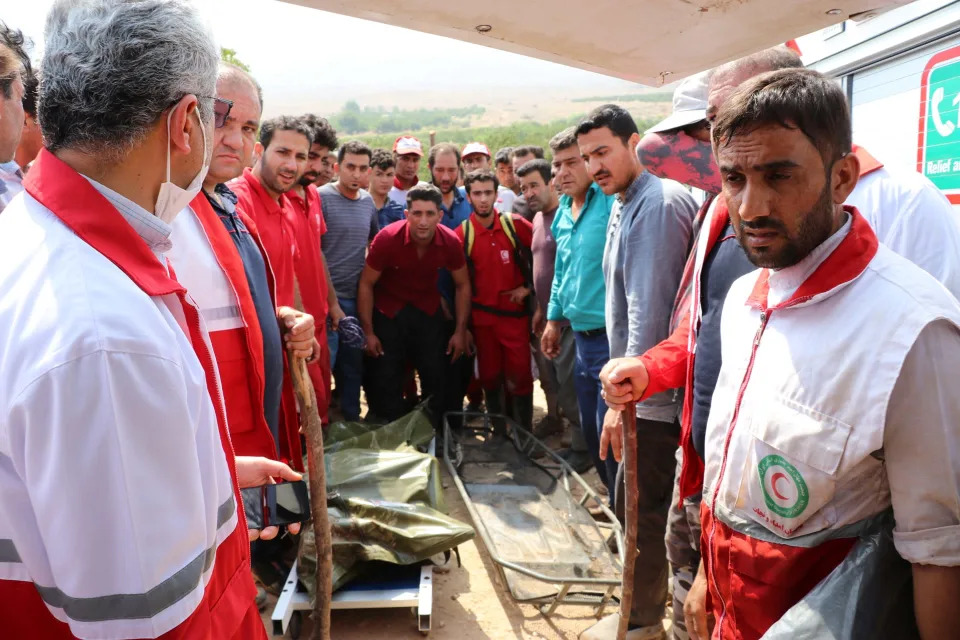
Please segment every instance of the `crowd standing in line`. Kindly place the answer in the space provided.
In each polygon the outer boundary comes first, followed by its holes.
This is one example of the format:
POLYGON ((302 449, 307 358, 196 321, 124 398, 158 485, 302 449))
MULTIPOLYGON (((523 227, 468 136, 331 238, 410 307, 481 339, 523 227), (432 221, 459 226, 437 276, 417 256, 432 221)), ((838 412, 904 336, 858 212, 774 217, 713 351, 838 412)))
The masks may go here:
MULTIPOLYGON (((220 60, 212 39, 187 0, 59 0, 48 17, 44 60, 35 70, 19 32, 0 25, 0 436, 0 628, 4 637, 265 638, 253 575, 268 589, 284 578, 277 527, 247 532, 238 489, 298 477, 304 460, 288 359, 304 358, 324 419, 333 405, 346 420, 394 420, 423 398, 436 425, 445 412, 482 407, 542 436, 572 428, 563 457, 580 472, 594 467, 621 520, 624 500, 620 411, 636 401, 639 477, 638 547, 628 640, 659 638, 670 591, 674 638, 754 638, 796 622, 789 611, 849 559, 862 536, 886 532, 912 578, 914 620, 922 638, 951 637, 960 625, 960 470, 959 405, 949 386, 960 358, 960 227, 947 200, 921 175, 891 171, 851 138, 850 111, 842 91, 785 48, 769 49, 683 81, 674 93, 674 113, 643 135, 624 108, 605 104, 550 140, 550 160, 538 145, 491 150, 483 143, 423 145, 414 135, 400 135, 390 150, 339 139, 327 120, 312 114, 261 121, 265 96, 251 74, 220 60), (547 399, 547 418, 533 424, 534 369, 547 399), (64 500, 63 476, 79 488, 79 498, 64 500), (425 154, 430 183, 417 178, 425 154)), ((613 613, 580 635, 585 640, 613 638, 620 616, 613 613)))

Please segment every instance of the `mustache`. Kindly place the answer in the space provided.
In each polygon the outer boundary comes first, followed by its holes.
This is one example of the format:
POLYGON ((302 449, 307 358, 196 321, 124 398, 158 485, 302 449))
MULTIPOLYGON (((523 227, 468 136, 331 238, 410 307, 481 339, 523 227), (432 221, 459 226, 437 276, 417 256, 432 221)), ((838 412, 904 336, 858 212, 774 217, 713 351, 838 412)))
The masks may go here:
POLYGON ((611 176, 610 172, 605 170, 602 170, 596 173, 595 173, 593 177, 595 181, 597 181, 603 178, 606 178, 611 176))
POLYGON ((748 230, 761 232, 768 231, 775 231, 783 233, 787 232, 785 225, 780 221, 768 217, 764 217, 750 222, 741 220, 739 226, 740 232, 742 233, 748 230))

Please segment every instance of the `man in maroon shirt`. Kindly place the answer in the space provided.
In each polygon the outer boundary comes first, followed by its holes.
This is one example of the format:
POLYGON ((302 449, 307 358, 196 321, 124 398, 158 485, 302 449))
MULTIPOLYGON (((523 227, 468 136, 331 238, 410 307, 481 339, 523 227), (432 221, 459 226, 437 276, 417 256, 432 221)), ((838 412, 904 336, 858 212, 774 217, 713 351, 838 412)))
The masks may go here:
POLYGON ((519 216, 511 214, 498 214, 494 207, 498 192, 498 180, 492 170, 484 169, 470 172, 465 179, 466 195, 474 211, 456 230, 457 236, 464 244, 471 277, 472 301, 471 317, 473 334, 476 340, 478 377, 490 413, 502 413, 501 387, 511 396, 513 418, 528 431, 532 428, 533 386, 529 346, 532 284, 530 249, 533 231, 531 223, 519 216))
POLYGON ((405 365, 410 360, 419 374, 423 393, 430 398, 428 405, 435 423, 439 421, 442 411, 444 384, 444 352, 454 361, 472 348, 472 337, 467 328, 470 306, 470 283, 462 246, 453 231, 440 226, 442 195, 435 186, 420 183, 407 193, 406 219, 392 223, 378 233, 370 246, 358 288, 358 312, 366 338, 366 353, 373 358, 370 376, 371 383, 377 388, 377 414, 388 420, 398 419, 404 413, 403 388, 405 365), (441 309, 438 277, 439 269, 446 269, 451 273, 455 286, 456 330, 444 346, 444 317, 441 309))

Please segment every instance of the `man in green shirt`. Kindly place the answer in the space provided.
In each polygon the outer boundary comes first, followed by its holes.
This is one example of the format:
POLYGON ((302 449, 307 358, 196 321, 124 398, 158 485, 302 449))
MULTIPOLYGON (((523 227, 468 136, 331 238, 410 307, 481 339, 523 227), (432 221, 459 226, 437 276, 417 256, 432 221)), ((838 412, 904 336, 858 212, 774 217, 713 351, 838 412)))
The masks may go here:
POLYGON ((561 133, 551 141, 555 179, 563 193, 552 227, 552 232, 556 242, 556 261, 550 301, 547 310, 547 325, 540 342, 545 357, 554 358, 560 355, 563 342, 564 320, 568 321, 574 336, 573 344, 567 341, 565 348, 576 348, 574 380, 584 438, 601 480, 609 487, 615 479, 616 466, 611 475, 599 456, 599 436, 606 407, 600 396, 599 372, 610 358, 605 326, 605 288, 602 265, 608 218, 616 196, 606 196, 589 176, 579 150, 576 137, 572 129, 561 133))

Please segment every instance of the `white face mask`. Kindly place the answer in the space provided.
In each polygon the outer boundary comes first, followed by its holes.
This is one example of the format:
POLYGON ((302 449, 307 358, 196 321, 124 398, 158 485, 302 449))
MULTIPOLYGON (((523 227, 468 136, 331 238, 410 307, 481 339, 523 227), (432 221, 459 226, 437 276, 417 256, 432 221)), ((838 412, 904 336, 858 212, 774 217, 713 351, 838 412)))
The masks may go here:
POLYGON ((197 112, 198 121, 203 142, 203 165, 201 169, 186 189, 182 188, 171 181, 170 166, 171 147, 169 139, 172 109, 167 121, 168 145, 166 163, 166 181, 161 185, 155 207, 155 216, 167 224, 171 224, 175 218, 196 196, 201 190, 209 168, 210 160, 207 156, 205 130, 197 112))

